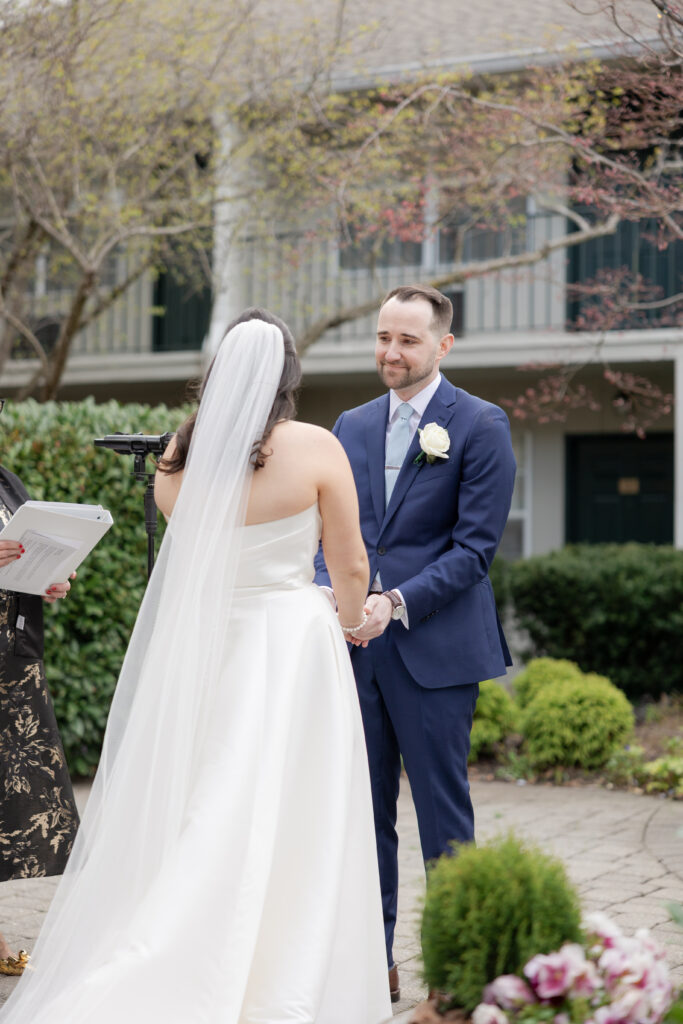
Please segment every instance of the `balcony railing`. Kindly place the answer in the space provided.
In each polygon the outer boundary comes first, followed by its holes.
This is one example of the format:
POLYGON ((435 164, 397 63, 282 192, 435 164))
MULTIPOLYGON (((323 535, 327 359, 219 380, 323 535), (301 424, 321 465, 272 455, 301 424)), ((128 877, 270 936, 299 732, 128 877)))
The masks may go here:
MULTIPOLYGON (((444 249, 429 239, 421 244, 410 243, 394 253, 397 262, 394 266, 387 260, 370 270, 345 257, 339 245, 329 240, 314 241, 290 235, 266 241, 248 238, 241 244, 240 261, 242 276, 240 291, 244 305, 262 305, 278 313, 299 334, 319 318, 369 301, 399 285, 419 281, 425 282, 446 274, 452 264, 443 260, 444 249)), ((463 334, 470 335, 482 332, 564 329, 566 305, 564 282, 566 255, 559 251, 525 271, 508 270, 469 279, 463 285, 463 334)), ((560 216, 543 213, 527 216, 524 248, 530 250, 566 233, 566 221, 560 216)), ((373 314, 326 331, 325 341, 357 343, 374 338, 375 318, 373 314)))

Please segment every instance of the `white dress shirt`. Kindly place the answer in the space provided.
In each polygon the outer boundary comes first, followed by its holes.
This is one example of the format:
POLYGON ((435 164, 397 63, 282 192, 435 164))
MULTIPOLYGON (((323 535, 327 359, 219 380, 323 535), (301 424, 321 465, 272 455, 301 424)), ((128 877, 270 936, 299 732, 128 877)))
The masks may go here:
MULTIPOLYGON (((427 407, 437 390, 443 377, 439 372, 436 378, 408 400, 413 410, 409 423, 411 443, 427 407)), ((391 428, 398 414, 398 410, 404 401, 395 391, 390 390, 389 395, 390 404, 385 441, 386 446, 391 428)), ((397 587, 393 589, 400 596, 404 609, 400 619, 405 628, 409 628, 408 613, 401 592, 397 587)), ((371 592, 382 592, 380 574, 378 571, 371 588, 371 592)))

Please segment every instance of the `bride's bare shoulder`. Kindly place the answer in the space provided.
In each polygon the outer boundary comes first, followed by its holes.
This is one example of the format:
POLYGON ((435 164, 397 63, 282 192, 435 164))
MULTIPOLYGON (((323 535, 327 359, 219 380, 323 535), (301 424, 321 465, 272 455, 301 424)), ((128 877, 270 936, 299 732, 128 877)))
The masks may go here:
POLYGON ((273 440, 277 440, 278 444, 297 446, 306 445, 325 450, 334 450, 341 447, 336 437, 329 430, 314 424, 296 420, 289 420, 277 424, 273 431, 273 440))

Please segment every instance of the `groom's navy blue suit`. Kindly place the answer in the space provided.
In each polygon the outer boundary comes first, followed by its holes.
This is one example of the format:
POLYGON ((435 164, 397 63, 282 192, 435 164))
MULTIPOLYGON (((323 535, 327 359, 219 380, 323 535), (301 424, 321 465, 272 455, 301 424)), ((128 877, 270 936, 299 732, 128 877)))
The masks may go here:
MULTIPOLYGON (((389 963, 391 967, 398 884, 396 816, 401 754, 410 781, 418 818, 423 856, 427 862, 450 848, 451 841, 471 841, 474 827, 467 774, 470 728, 480 680, 502 675, 511 662, 487 573, 501 538, 510 507, 515 471, 508 419, 501 409, 453 386, 444 377, 429 404, 419 426, 436 421, 450 436, 449 459, 415 462, 421 451, 418 433, 413 437, 385 512, 385 446, 389 404, 389 394, 342 414, 333 429, 349 457, 358 493, 361 526, 370 564, 371 581, 380 573, 382 590, 399 589, 406 605, 409 629, 400 621, 391 621, 384 633, 365 648, 353 648, 352 655, 368 747, 389 963)), ((316 583, 330 584, 321 552, 316 561, 316 583)))

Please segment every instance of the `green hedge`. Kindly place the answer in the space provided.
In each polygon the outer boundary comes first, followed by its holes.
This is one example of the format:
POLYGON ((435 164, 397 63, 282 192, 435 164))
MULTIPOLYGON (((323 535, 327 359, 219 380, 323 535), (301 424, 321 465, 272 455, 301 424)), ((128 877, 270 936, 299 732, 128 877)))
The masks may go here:
POLYGON ((665 692, 683 692, 683 551, 657 546, 630 544, 626 545, 575 545, 547 555, 531 558, 505 566, 505 588, 511 599, 518 624, 528 631, 532 644, 529 654, 576 661, 583 670, 606 675, 633 700, 658 697, 665 692))
MULTIPOLYGON (((77 774, 88 774, 96 767, 110 701, 146 582, 146 538, 143 508, 144 484, 132 478, 133 458, 94 447, 92 438, 117 431, 159 434, 177 427, 189 410, 110 402, 99 405, 90 399, 80 403, 8 403, 0 421, 3 464, 21 478, 33 499, 104 504, 111 511, 115 524, 82 565, 68 598, 45 608, 46 632, 46 672, 70 769, 77 774)), ((163 534, 161 516, 158 537, 163 534)))

